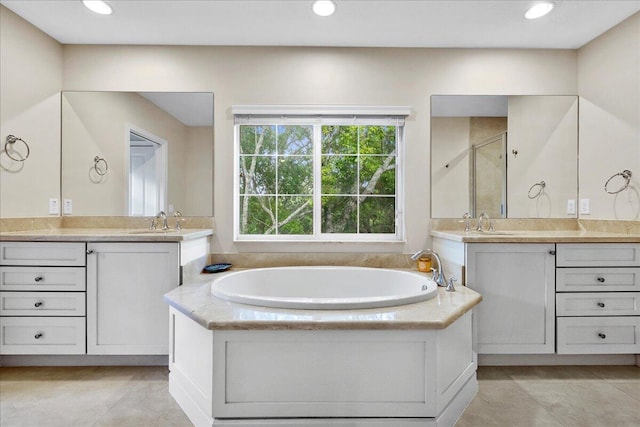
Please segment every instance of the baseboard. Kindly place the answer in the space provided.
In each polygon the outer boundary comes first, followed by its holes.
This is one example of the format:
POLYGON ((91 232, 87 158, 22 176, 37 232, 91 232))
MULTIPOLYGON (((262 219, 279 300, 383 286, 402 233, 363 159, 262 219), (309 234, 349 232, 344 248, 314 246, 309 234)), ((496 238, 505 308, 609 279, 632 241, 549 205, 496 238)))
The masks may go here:
POLYGON ((0 358, 0 366, 168 366, 168 355, 146 355, 142 356, 124 355, 23 355, 2 355, 0 358))
POLYGON ((521 355, 488 355, 478 355, 478 366, 533 366, 556 365, 633 365, 640 363, 640 358, 632 354, 612 355, 561 355, 553 354, 521 355))

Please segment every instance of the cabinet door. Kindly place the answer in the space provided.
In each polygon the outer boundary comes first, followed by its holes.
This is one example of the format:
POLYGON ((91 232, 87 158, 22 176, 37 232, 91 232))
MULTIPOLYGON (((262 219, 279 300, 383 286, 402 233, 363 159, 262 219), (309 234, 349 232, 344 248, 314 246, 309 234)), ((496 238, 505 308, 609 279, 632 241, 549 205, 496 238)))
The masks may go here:
POLYGON ((87 261, 87 354, 129 355, 151 355, 168 354, 169 320, 168 307, 162 298, 164 294, 179 285, 179 243, 89 243, 87 261))
POLYGON ((467 285, 478 292, 483 296, 483 300, 474 310, 474 324, 476 331, 476 345, 478 354, 531 354, 554 353, 555 337, 555 261, 554 256, 555 244, 468 244, 466 257, 467 273, 467 285))

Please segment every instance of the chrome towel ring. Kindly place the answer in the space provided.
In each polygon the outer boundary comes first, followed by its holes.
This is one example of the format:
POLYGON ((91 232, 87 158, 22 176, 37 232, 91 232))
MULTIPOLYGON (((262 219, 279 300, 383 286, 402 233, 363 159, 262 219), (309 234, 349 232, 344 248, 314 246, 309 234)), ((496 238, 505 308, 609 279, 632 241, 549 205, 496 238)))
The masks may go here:
POLYGON ((540 181, 540 182, 533 184, 530 188, 528 192, 528 198, 530 199, 534 199, 538 197, 544 192, 544 187, 545 189, 546 185, 545 181, 540 181), (535 192, 532 196, 532 191, 536 188, 538 188, 537 192, 535 192))
POLYGON ((102 176, 106 175, 106 174, 108 170, 108 164, 105 159, 95 155, 94 160, 94 167, 93 167, 95 171, 98 175, 102 176), (101 163, 101 161, 104 165, 104 170, 103 170, 99 167, 99 163, 101 163))
POLYGON ((623 171, 613 175, 606 182, 604 186, 605 191, 609 194, 616 194, 628 188, 632 174, 631 170, 623 170, 623 171), (609 182, 617 176, 621 176, 624 180, 624 184, 618 189, 614 191, 610 191, 608 188, 609 182))
MULTIPOLYGON (((26 141, 20 138, 13 135, 8 135, 4 146, 4 150, 8 157, 15 161, 19 162, 23 162, 29 157, 30 153, 30 149, 26 141), (26 148, 26 155, 21 158, 16 158, 11 155, 9 149, 8 149, 10 144, 13 145, 18 141, 22 142, 26 148)), ((11 150, 15 152, 15 150, 11 150)))

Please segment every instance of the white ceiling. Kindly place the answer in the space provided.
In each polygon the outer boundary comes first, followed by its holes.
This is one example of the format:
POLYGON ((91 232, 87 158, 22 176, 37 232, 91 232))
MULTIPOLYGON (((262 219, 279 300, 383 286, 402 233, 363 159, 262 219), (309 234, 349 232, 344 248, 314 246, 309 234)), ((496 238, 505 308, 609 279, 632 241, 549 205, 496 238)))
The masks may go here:
POLYGON ((640 0, 558 0, 552 13, 538 20, 528 21, 523 16, 526 9, 537 1, 401 0, 336 0, 338 11, 331 17, 318 17, 311 12, 312 0, 199 0, 107 0, 115 12, 109 16, 101 16, 86 10, 79 0, 0 0, 7 7, 63 44, 143 44, 166 45, 227 45, 413 47, 526 48, 578 48, 640 10, 640 0))

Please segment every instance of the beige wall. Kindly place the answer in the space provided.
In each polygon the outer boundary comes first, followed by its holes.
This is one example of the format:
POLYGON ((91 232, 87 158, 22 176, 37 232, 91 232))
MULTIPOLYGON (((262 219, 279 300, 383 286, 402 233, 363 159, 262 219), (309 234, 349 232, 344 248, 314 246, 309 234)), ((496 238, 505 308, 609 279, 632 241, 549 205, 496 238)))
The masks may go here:
POLYGON ((469 137, 470 117, 433 117, 431 121, 431 139, 434 143, 431 147, 432 160, 431 165, 431 200, 435 202, 431 207, 431 217, 436 218, 460 217, 466 212, 471 212, 470 201, 470 148, 469 137))
MULTIPOLYGON (((62 161, 63 169, 62 180, 63 198, 73 199, 73 214, 87 216, 111 215, 116 216, 127 215, 127 187, 128 141, 127 126, 152 134, 168 143, 168 203, 186 212, 186 184, 189 167, 186 161, 189 144, 189 128, 138 94, 131 92, 66 92, 62 98, 62 142, 62 161), (92 174, 93 160, 96 155, 108 161, 109 168, 103 179, 92 174)), ((193 187, 193 191, 200 191, 198 187, 193 187)))
POLYGON ((640 219, 640 120, 640 12, 631 17, 578 50, 578 76, 580 100, 580 164, 579 168, 580 184, 580 197, 591 199, 591 215, 581 218, 615 219, 640 219), (604 185, 608 177, 625 169, 633 171, 632 188, 615 196, 605 193, 604 185))
POLYGON ((428 240, 429 220, 429 147, 430 95, 438 94, 576 94, 577 52, 566 50, 411 49, 331 48, 178 47, 89 46, 64 46, 63 89, 69 90, 213 91, 215 95, 215 129, 214 202, 217 231, 211 252, 262 251, 353 251, 408 252, 423 247, 428 240), (406 126, 406 244, 309 244, 285 243, 271 244, 233 243, 233 119, 229 108, 235 104, 325 104, 408 105, 413 109, 406 126))
POLYGON ((185 215, 194 216, 211 216, 212 209, 213 179, 212 162, 213 160, 212 127, 188 127, 188 129, 185 152, 185 186, 183 190, 185 193, 185 203, 184 208, 176 205, 176 209, 181 209, 185 215))
MULTIPOLYGON (((576 199, 577 189, 577 172, 578 162, 576 155, 578 148, 578 130, 577 126, 578 104, 577 98, 572 96, 566 97, 549 96, 539 97, 509 96, 507 182, 508 218, 551 218, 574 217, 576 215, 567 215, 567 199, 576 199), (534 199, 527 197, 532 185, 543 180, 546 185, 542 194, 534 199), (517 156, 512 153, 513 149, 518 151, 517 156)), ((530 191, 534 196, 537 192, 537 188, 530 191)))
POLYGON ((19 163, 8 158, 4 152, 0 153, 0 217, 31 217, 48 215, 48 198, 58 198, 60 193, 60 100, 62 60, 62 49, 61 45, 4 7, 0 6, 0 149, 3 149, 7 135, 12 134, 27 141, 31 151, 30 156, 26 161, 19 163))

